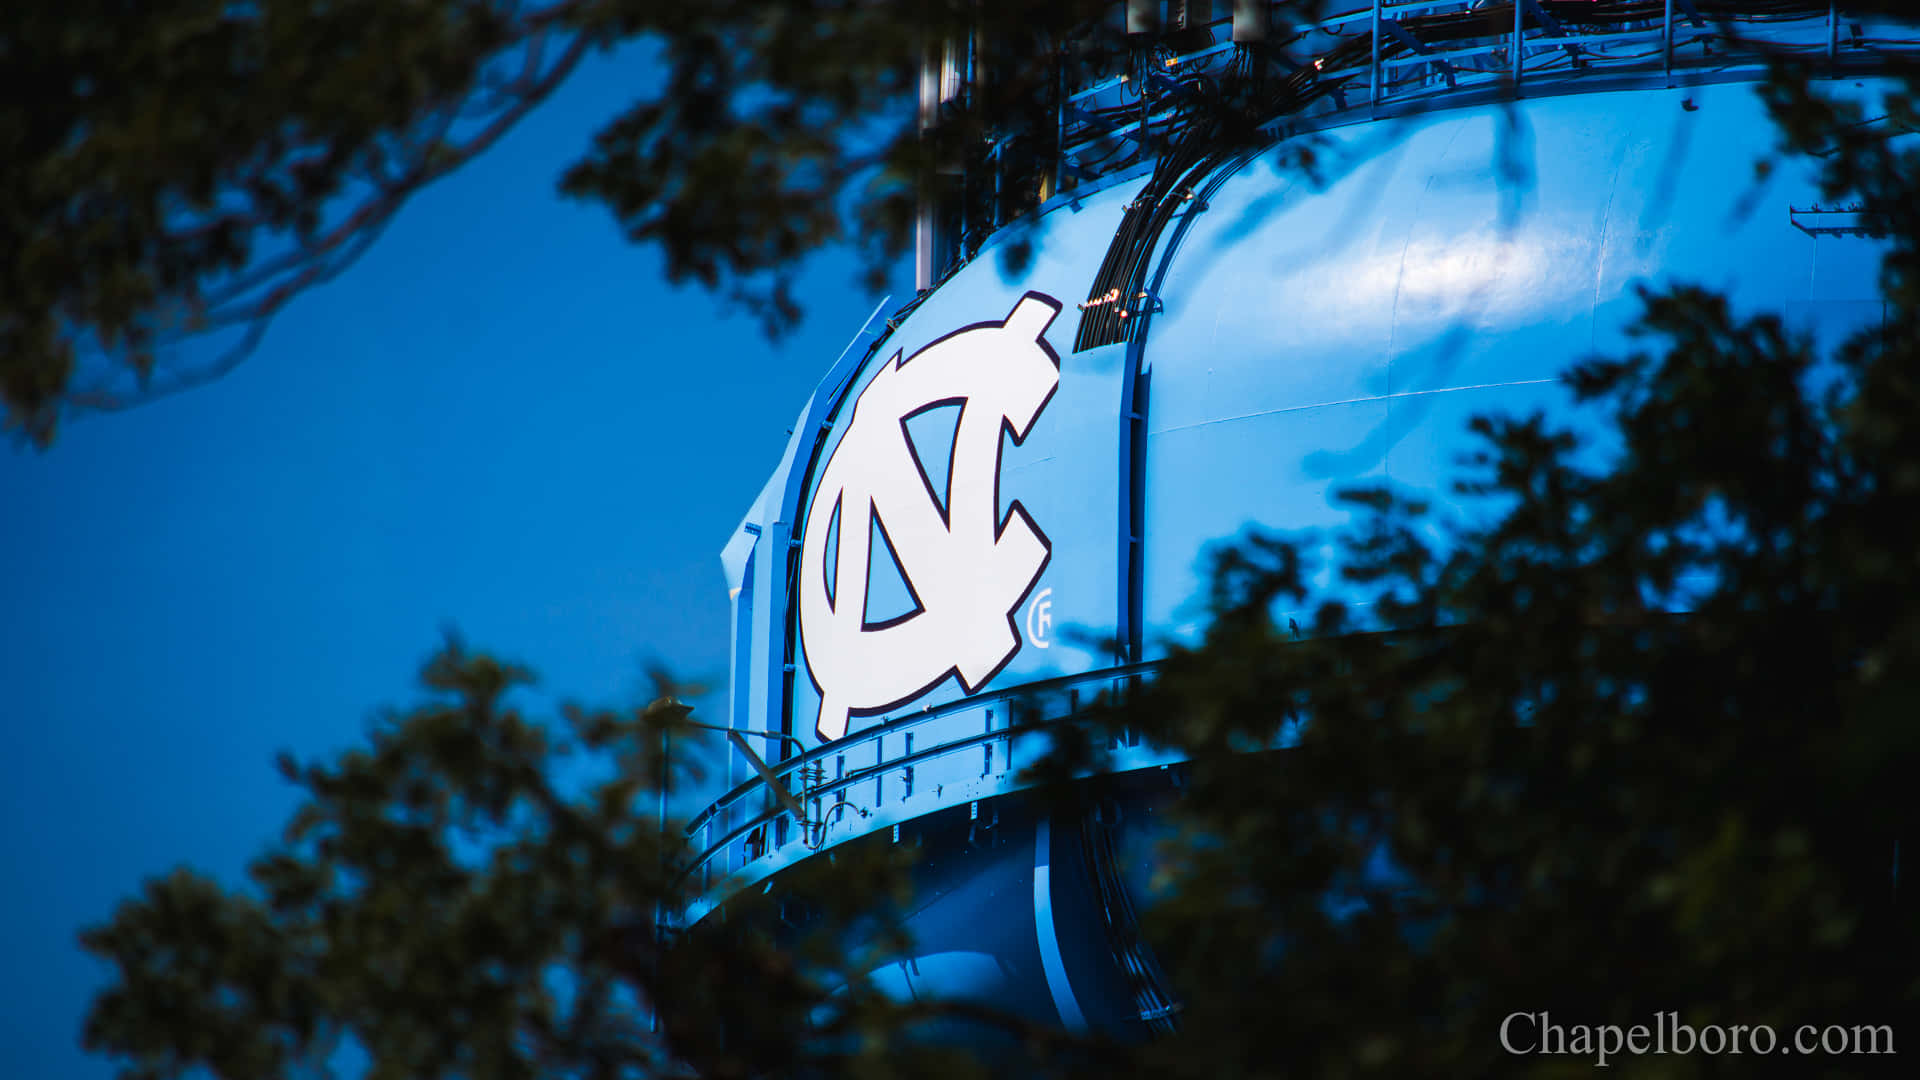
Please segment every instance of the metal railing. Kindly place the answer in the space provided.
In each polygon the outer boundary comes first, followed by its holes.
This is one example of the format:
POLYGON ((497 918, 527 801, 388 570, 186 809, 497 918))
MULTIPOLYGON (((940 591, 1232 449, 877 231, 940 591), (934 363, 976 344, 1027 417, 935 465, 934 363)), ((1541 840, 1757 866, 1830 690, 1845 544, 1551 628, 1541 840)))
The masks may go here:
POLYGON ((1127 71, 1066 92, 1059 119, 1060 181, 1091 182, 1151 160, 1154 145, 1177 128, 1184 99, 1180 84, 1270 65, 1278 78, 1312 68, 1315 92, 1301 110, 1272 117, 1266 127, 1275 134, 1400 114, 1458 99, 1463 104, 1477 97, 1570 92, 1623 80, 1654 86, 1756 75, 1772 55, 1812 56, 1835 74, 1881 67, 1893 54, 1920 55, 1915 29, 1847 17, 1832 0, 1735 4, 1688 0, 1598 0, 1579 6, 1510 0, 1388 2, 1369 0, 1310 23, 1274 27, 1273 36, 1290 40, 1285 50, 1251 50, 1228 39, 1184 53, 1150 52, 1150 69, 1127 71))
MULTIPOLYGON (((733 888, 814 852, 945 807, 1002 794, 1026 786, 1019 771, 1051 746, 1049 732, 1095 702, 1122 693, 1158 666, 1144 662, 1054 678, 971 696, 891 719, 776 763, 724 794, 685 826, 698 851, 688 869, 696 892, 730 892, 728 878, 746 874, 733 888), (805 818, 793 814, 792 802, 800 804, 805 818), (1016 721, 1018 713, 1046 718, 1016 721)), ((1116 772, 1176 760, 1123 733, 1113 744, 1116 772)))

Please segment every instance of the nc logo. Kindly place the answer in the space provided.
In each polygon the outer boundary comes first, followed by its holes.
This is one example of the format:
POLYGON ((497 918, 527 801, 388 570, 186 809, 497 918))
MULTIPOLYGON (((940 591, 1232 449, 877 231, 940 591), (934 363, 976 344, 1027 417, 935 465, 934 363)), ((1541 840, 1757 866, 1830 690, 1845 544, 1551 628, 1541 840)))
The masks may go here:
POLYGON ((822 699, 816 730, 825 741, 844 736, 851 716, 880 712, 920 696, 952 673, 969 694, 996 675, 1021 647, 1015 614, 1048 562, 1051 544, 1016 499, 1003 520, 997 512, 1003 430, 1022 443, 1059 384, 1058 358, 1041 337, 1062 305, 1038 293, 1025 294, 1004 321, 971 325, 928 345, 904 361, 897 352, 858 395, 844 433, 820 474, 804 523, 798 588, 800 636, 807 667, 822 699), (960 405, 943 503, 911 448, 906 421, 935 407, 960 405), (872 532, 877 528, 891 547, 915 604, 913 612, 879 622, 869 621, 866 608, 872 532), (829 566, 828 533, 837 532, 837 548, 829 566))

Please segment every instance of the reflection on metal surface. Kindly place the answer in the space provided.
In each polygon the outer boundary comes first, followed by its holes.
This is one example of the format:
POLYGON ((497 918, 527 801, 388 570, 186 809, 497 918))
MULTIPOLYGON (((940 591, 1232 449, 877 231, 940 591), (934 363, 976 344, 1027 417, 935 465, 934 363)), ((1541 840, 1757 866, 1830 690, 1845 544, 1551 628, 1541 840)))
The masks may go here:
MULTIPOLYGON (((1768 117, 1749 89, 1732 85, 1567 96, 1463 109, 1331 133, 1318 187, 1256 159, 1221 181, 1173 243, 1154 253, 1153 279, 1163 304, 1142 341, 1072 353, 1070 320, 1057 320, 1040 336, 1061 360, 1054 397, 1022 443, 1003 442, 998 468, 975 477, 1005 522, 1015 501, 1043 526, 1053 552, 1020 609, 996 608, 1034 648, 1018 650, 988 685, 949 680, 891 709, 849 694, 847 738, 833 743, 851 779, 822 778, 832 836, 903 821, 905 728, 914 728, 912 807, 1007 791, 1022 737, 1005 732, 1009 691, 1032 684, 1101 689, 1115 657, 1096 643, 1121 634, 1136 610, 1140 657, 1197 631, 1205 547, 1255 522, 1283 529, 1338 528, 1347 518, 1330 497, 1342 484, 1385 481, 1435 496, 1442 513, 1470 518, 1479 511, 1449 496, 1454 461, 1470 446, 1464 422, 1478 412, 1547 410, 1589 436, 1590 453, 1606 453, 1605 434, 1572 409, 1556 378, 1570 361, 1626 346, 1638 285, 1688 279, 1728 290, 1736 305, 1786 306, 1808 328, 1830 336, 1874 312, 1873 244, 1814 252, 1815 238, 1863 230, 1844 208, 1822 208, 1808 170, 1779 170, 1756 202, 1794 206, 1789 223, 1767 213, 1730 214, 1728 196, 1754 186, 1750 161, 1772 144, 1768 117), (1061 609, 1084 634, 1059 635, 1061 609), (830 808, 850 799, 870 814, 830 808)), ((1038 254, 1022 276, 1006 280, 990 260, 973 265, 918 302, 876 345, 837 364, 806 411, 780 470, 729 551, 741 569, 734 716, 818 747, 815 718, 838 711, 816 688, 822 657, 802 647, 802 599, 827 599, 824 534, 817 559, 803 557, 803 508, 848 488, 835 454, 860 427, 855 403, 893 356, 911 356, 959 328, 1005 317, 1027 292, 1068 293, 1102 255, 1135 191, 1123 184, 1045 213, 1032 226, 1038 254)), ((701 871, 724 879, 745 860, 723 855, 770 806, 764 795, 723 797, 699 825, 715 847, 701 871)), ((934 516, 940 484, 909 467, 913 499, 934 516)), ((925 686, 929 672, 893 661, 885 674, 925 686)), ((952 468, 965 468, 966 451, 956 443, 952 468)), ((844 588, 864 567, 838 572, 844 588)), ((774 843, 757 862, 781 858, 774 843)))
MULTIPOLYGON (((951 960, 955 981, 999 973, 1006 993, 1094 1030, 1162 1031, 1178 1007, 1154 985, 1152 953, 1126 929, 1142 875, 1135 851, 1179 775, 1178 757, 1124 734, 1109 745, 1117 824, 1099 834, 1023 807, 1021 768, 1047 748, 1052 726, 1152 675, 1156 658, 1201 632, 1208 546, 1253 527, 1302 534, 1321 552, 1353 518, 1337 491, 1384 483, 1432 502, 1437 525, 1482 522, 1495 506, 1460 498, 1453 487, 1475 415, 1541 412, 1576 434, 1591 464, 1615 452, 1603 418, 1577 408, 1559 376, 1576 359, 1631 350, 1640 289, 1695 282, 1726 293, 1736 312, 1781 311, 1793 329, 1828 343, 1881 316, 1874 223, 1856 208, 1822 205, 1815 164, 1786 161, 1758 180, 1752 163, 1775 145, 1773 124, 1752 89, 1760 44, 1820 59, 1831 89, 1883 117, 1876 67, 1916 51, 1913 30, 1835 20, 1827 3, 1765 2, 1718 21, 1694 19, 1683 2, 1355 4, 1312 27, 1274 28, 1314 58, 1288 74, 1300 100, 1268 130, 1313 133, 1314 173, 1295 168, 1300 139, 1220 158, 1200 148, 1165 169, 1152 157, 1181 122, 1180 85, 1249 62, 1219 4, 1211 44, 1182 51, 1143 43, 1156 79, 1067 79, 1062 131, 1077 160, 1022 228, 1034 255, 1016 274, 958 247, 946 276, 835 361, 795 424, 785 455, 725 551, 735 624, 731 722, 794 739, 795 751, 730 790, 692 822, 697 918, 814 853, 867 838, 920 845, 924 885, 936 893, 919 959, 980 951, 996 961, 951 960), (997 441, 962 433, 984 384, 872 399, 958 331, 1003 321, 1033 294, 1078 303, 1015 343, 1058 359, 1044 411, 989 407, 997 441), (887 616, 865 617, 870 518, 878 514, 922 619, 946 605, 973 605, 993 619, 916 651, 879 648, 887 616), (954 544, 970 528, 1032 524, 1048 555, 988 566, 992 542, 954 544), (902 427, 945 396, 968 398, 941 462, 902 427), (1031 921, 996 915, 1013 894, 1035 905, 1031 921), (777 798, 782 785, 804 810, 791 829, 777 798), (990 923, 991 947, 967 936, 990 923)), ((1365 602, 1329 573, 1312 583, 1322 595, 1365 602)))

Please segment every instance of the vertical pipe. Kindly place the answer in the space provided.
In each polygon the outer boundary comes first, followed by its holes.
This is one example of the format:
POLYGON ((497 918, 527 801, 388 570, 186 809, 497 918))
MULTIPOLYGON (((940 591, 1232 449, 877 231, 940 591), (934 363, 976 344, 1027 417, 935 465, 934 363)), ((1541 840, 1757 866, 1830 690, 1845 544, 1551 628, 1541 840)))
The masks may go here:
MULTIPOLYGON (((1151 46, 1143 44, 1131 51, 1129 62, 1140 105, 1139 143, 1143 161, 1153 156, 1149 140, 1151 108, 1148 95, 1148 75, 1155 70, 1151 46)), ((1154 13, 1157 19, 1158 10, 1155 6, 1154 13)))
POLYGON ((1671 89, 1674 84, 1672 75, 1673 67, 1673 0, 1665 0, 1665 6, 1663 22, 1663 70, 1666 86, 1671 89))
POLYGON ((997 230, 1003 223, 1002 217, 1004 168, 1003 153, 1005 143, 1001 142, 995 146, 989 160, 993 178, 993 194, 989 217, 990 229, 997 230))
POLYGON ((1049 191, 1042 195, 1042 202, 1052 195, 1061 193, 1064 176, 1064 160, 1067 143, 1067 87, 1065 53, 1063 46, 1054 50, 1054 77, 1057 106, 1056 111, 1056 143, 1053 154, 1052 181, 1049 191))
POLYGON ((1232 40, 1236 43, 1246 43, 1262 41, 1267 38, 1270 25, 1270 0, 1234 0, 1232 7, 1232 40))
MULTIPOLYGON (((932 289, 935 282, 935 226, 931 174, 918 178, 922 188, 917 195, 915 218, 915 286, 917 293, 932 289)), ((918 94, 918 129, 922 137, 934 126, 939 102, 940 80, 931 42, 922 45, 918 94)))
POLYGON ((667 832, 667 790, 670 779, 670 754, 671 748, 670 731, 663 727, 661 733, 661 765, 657 809, 657 818, 660 835, 664 838, 667 832))
POLYGON ((942 102, 952 101, 960 98, 965 90, 972 85, 975 77, 974 65, 973 40, 970 34, 963 47, 959 42, 949 39, 946 46, 950 58, 943 73, 942 102))
MULTIPOLYGON (((660 862, 663 875, 666 869, 668 856, 666 812, 668 782, 670 778, 670 730, 664 727, 661 731, 661 770, 657 808, 657 815, 660 840, 660 862)), ((665 940, 666 926, 664 901, 657 899, 654 906, 653 919, 653 948, 650 952, 657 973, 658 958, 665 940)), ((648 1007, 649 1032, 659 1032, 659 1019, 657 1007, 650 1003, 648 1007)))
POLYGON ((926 292, 934 287, 936 274, 933 236, 934 222, 931 201, 926 194, 921 194, 916 210, 915 229, 915 292, 926 292))
POLYGON ((1380 68, 1381 0, 1372 0, 1371 25, 1371 60, 1369 80, 1369 99, 1370 109, 1377 109, 1380 97, 1380 68))
POLYGON ((1126 9, 1126 28, 1129 35, 1151 34, 1160 30, 1160 0, 1127 0, 1126 9))
POLYGON ((1520 94, 1522 75, 1522 54, 1524 7, 1522 0, 1514 0, 1513 5, 1514 18, 1512 36, 1511 55, 1513 89, 1516 99, 1520 94))
POLYGON ((1827 56, 1829 67, 1829 77, 1833 77, 1836 73, 1837 63, 1837 43, 1838 33, 1837 10, 1837 0, 1830 0, 1828 16, 1828 33, 1827 56))
POLYGON ((980 89, 986 77, 991 76, 991 71, 983 72, 979 70, 980 59, 977 54, 980 46, 979 25, 969 26, 966 44, 966 65, 961 86, 957 88, 957 93, 964 93, 966 97, 966 104, 971 107, 984 104, 980 89))

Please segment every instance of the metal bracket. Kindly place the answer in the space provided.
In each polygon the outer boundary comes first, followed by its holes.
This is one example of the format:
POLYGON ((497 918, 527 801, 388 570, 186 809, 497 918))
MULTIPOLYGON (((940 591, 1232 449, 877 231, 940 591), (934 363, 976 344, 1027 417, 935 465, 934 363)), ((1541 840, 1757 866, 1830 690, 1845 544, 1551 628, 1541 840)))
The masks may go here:
MULTIPOLYGON (((1565 27, 1544 10, 1536 0, 1521 0, 1522 6, 1547 32, 1556 36, 1565 36, 1565 27)), ((1571 43, 1564 43, 1563 47, 1576 66, 1583 66, 1579 46, 1571 43)))
POLYGON ((1193 98, 1198 97, 1198 93, 1191 87, 1155 71, 1147 77, 1146 83, 1155 93, 1167 96, 1193 98))
POLYGON ((1061 165, 1062 171, 1072 175, 1075 179, 1084 180, 1097 179, 1100 174, 1095 170, 1089 169, 1079 164, 1077 160, 1072 158, 1062 159, 1061 165))
MULTIPOLYGON (((1408 32, 1394 19, 1384 18, 1380 21, 1382 27, 1390 37, 1423 56, 1432 56, 1432 50, 1408 32)), ((1440 68, 1449 88, 1456 88, 1455 67, 1444 59, 1435 58, 1429 62, 1440 68)))
MULTIPOLYGON (((1543 9, 1536 0, 1520 0, 1526 11, 1543 27, 1550 33, 1559 36, 1565 33, 1563 26, 1543 9)), ((1684 4, 1687 0, 1679 0, 1684 4)))
MULTIPOLYGON (((762 758, 746 740, 745 736, 750 735, 792 743, 804 753, 805 745, 799 739, 777 732, 735 728, 684 720, 681 725, 700 729, 724 732, 752 769, 768 787, 780 803, 803 828, 808 824, 804 809, 762 758)), ((794 670, 789 664, 787 670, 794 670)))
POLYGON ((1886 221, 1855 204, 1833 207, 1825 207, 1817 205, 1805 208, 1789 207, 1789 223, 1813 239, 1823 236, 1880 237, 1887 235, 1886 221))
POLYGON ((749 765, 766 785, 783 808, 791 814, 796 822, 804 828, 808 823, 804 808, 759 755, 749 745, 738 730, 728 729, 729 738, 748 761, 749 765))
POLYGON ((1062 119, 1069 124, 1077 123, 1097 127, 1102 125, 1100 119, 1070 103, 1062 104, 1062 119))

